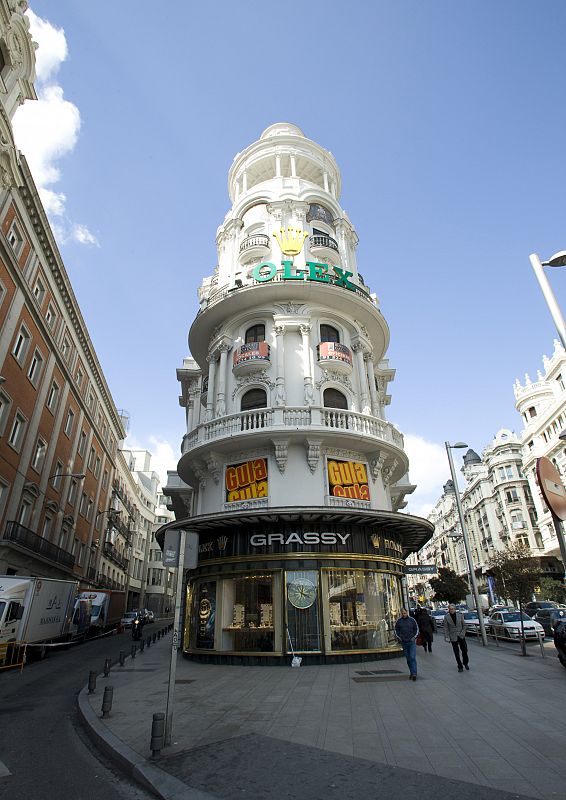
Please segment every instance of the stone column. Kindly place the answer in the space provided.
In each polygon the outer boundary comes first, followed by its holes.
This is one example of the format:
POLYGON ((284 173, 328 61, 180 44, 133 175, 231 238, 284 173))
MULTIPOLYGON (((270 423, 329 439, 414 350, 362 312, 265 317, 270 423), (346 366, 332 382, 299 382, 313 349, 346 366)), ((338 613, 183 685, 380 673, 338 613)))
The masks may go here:
POLYGON ((214 404, 215 390, 216 364, 216 352, 215 352, 206 357, 209 364, 207 398, 206 421, 213 420, 215 403, 214 404))
POLYGON ((225 391, 226 383, 226 377, 227 355, 231 345, 224 343, 219 345, 218 349, 220 352, 220 361, 218 375, 218 389, 216 403, 216 416, 219 417, 226 415, 225 391))
POLYGON ((360 342, 356 342, 353 346, 353 348, 355 355, 358 379, 360 389, 361 407, 361 412, 365 414, 371 413, 371 410, 369 401, 367 377, 365 368, 363 344, 360 342))
POLYGON ((379 400, 375 380, 375 374, 373 360, 371 354, 366 354, 365 359, 366 360, 369 383, 371 402, 371 408, 373 416, 379 417, 379 400))
POLYGON ((314 395, 311 371, 310 354, 310 343, 309 341, 311 328, 311 324, 303 324, 299 326, 302 337, 303 353, 303 366, 304 388, 304 403, 308 406, 314 404, 314 395))
POLYGON ((286 406, 284 358, 284 349, 285 325, 276 325, 274 329, 276 336, 276 383, 275 406, 286 406))

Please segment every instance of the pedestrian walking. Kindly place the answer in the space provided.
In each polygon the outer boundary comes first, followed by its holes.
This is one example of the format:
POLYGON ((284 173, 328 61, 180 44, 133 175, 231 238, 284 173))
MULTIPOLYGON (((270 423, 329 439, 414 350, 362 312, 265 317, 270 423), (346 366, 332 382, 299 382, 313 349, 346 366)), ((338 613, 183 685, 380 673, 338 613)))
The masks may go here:
POLYGON ((417 676, 416 645, 416 639, 419 633, 419 628, 415 619, 409 616, 409 613, 406 608, 402 608, 400 617, 395 624, 395 636, 401 644, 410 672, 410 679, 416 682, 417 676))
POLYGON ((455 604, 451 603, 448 608, 448 612, 445 616, 444 621, 444 634, 445 640, 451 642, 454 653, 457 663, 459 672, 463 672, 463 669, 469 670, 469 661, 467 645, 465 636, 466 632, 465 624, 463 614, 457 610, 455 604))
POLYGON ((425 652, 431 653, 435 627, 434 619, 430 616, 426 608, 418 607, 415 613, 415 618, 417 622, 421 639, 421 643, 425 652))

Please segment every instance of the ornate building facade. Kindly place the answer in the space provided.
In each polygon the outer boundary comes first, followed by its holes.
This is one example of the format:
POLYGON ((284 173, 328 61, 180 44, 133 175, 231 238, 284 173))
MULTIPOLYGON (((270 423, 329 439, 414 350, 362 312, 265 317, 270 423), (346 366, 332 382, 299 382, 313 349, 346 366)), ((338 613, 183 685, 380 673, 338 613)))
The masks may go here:
POLYGON ((187 427, 176 474, 170 473, 166 489, 178 520, 170 527, 187 527, 199 533, 199 564, 189 575, 184 650, 193 657, 217 659, 280 659, 293 650, 312 660, 396 654, 393 624, 401 606, 404 557, 428 540, 433 527, 424 520, 400 512, 412 487, 401 433, 385 418, 389 384, 395 375, 386 358, 390 332, 377 302, 357 268, 355 229, 340 205, 341 175, 333 156, 291 124, 273 124, 234 160, 227 179, 232 207, 217 232, 218 265, 199 290, 200 309, 188 335, 191 355, 177 372, 187 427))

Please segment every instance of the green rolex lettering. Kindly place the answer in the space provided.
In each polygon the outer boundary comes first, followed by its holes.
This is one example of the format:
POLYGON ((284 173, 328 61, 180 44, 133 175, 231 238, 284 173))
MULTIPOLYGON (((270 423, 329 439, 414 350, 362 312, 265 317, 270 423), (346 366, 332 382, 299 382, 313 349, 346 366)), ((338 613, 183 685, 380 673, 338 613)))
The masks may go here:
POLYGON ((303 274, 297 274, 293 272, 294 265, 292 260, 283 260, 281 263, 284 268, 283 273, 283 280, 304 280, 303 274))
POLYGON ((336 285, 342 286, 352 291, 356 291, 356 286, 348 280, 353 274, 352 272, 343 270, 337 266, 333 266, 333 269, 336 274, 337 278, 336 285))
POLYGON ((252 273, 252 277, 259 282, 266 282, 272 280, 275 276, 277 272, 277 268, 275 264, 271 262, 262 262, 254 267, 252 273))
POLYGON ((314 262, 307 261, 306 264, 309 269, 308 279, 312 281, 329 282, 329 278, 327 274, 328 270, 328 265, 314 262))

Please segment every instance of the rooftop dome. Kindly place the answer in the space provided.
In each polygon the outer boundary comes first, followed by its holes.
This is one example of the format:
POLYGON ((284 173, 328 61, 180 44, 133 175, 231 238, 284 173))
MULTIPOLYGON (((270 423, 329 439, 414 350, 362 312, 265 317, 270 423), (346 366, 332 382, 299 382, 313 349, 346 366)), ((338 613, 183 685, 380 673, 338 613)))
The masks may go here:
POLYGON ((468 466, 472 464, 481 464, 482 462, 481 458, 474 450, 470 448, 466 453, 463 458, 464 465, 468 466))
POLYGON ((281 122, 270 125, 261 135, 260 139, 264 139, 280 135, 296 135, 304 137, 304 134, 298 126, 290 123, 281 122))

